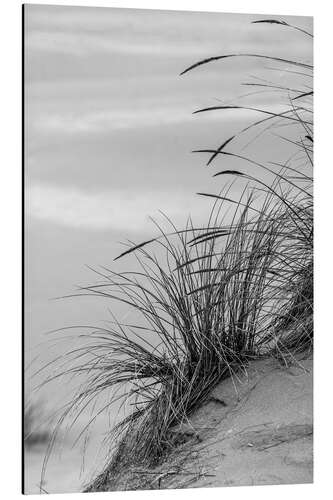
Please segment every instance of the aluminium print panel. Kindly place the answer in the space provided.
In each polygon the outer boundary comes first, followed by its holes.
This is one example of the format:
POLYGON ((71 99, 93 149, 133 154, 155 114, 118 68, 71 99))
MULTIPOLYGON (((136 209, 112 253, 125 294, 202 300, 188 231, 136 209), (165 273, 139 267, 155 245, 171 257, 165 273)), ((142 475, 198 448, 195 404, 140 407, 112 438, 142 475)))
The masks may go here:
POLYGON ((313 473, 312 351, 313 341, 313 53, 312 18, 244 14, 34 5, 24 5, 24 263, 24 451, 23 492, 33 494, 312 483, 313 473))

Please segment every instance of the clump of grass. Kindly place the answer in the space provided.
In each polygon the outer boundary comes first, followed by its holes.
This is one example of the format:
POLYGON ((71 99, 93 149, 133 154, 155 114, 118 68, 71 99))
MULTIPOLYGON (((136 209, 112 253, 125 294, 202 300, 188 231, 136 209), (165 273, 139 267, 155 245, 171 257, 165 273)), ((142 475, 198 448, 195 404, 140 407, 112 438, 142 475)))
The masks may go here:
MULTIPOLYGON (((111 388, 115 391, 102 412, 121 399, 131 410, 127 417, 115 426, 109 436, 114 443, 107 466, 86 491, 127 489, 124 478, 130 470, 139 466, 153 467, 161 463, 176 446, 171 429, 187 421, 192 412, 205 401, 216 384, 247 364, 247 360, 263 355, 280 355, 283 359, 312 348, 313 268, 312 133, 312 90, 307 87, 294 89, 272 82, 253 85, 277 90, 286 96, 286 110, 278 112, 251 106, 217 106, 196 111, 205 112, 244 109, 259 113, 264 116, 223 142, 217 149, 201 149, 196 152, 209 155, 207 164, 222 160, 244 162, 245 171, 228 167, 213 174, 219 179, 233 177, 246 182, 243 192, 236 201, 230 197, 230 183, 218 193, 198 193, 216 201, 206 227, 197 229, 190 220, 186 228, 180 230, 172 225, 169 231, 158 225, 160 236, 128 248, 119 257, 134 258, 140 271, 118 273, 106 268, 97 271, 102 282, 81 289, 80 294, 92 294, 125 304, 133 313, 135 320, 130 324, 117 321, 109 328, 97 328, 83 336, 89 343, 69 353, 71 367, 63 371, 68 375, 86 375, 86 383, 59 420, 59 426, 73 409, 79 414, 100 395, 111 388), (239 139, 258 129, 262 133, 276 126, 287 131, 281 139, 291 141, 296 152, 288 161, 265 164, 234 149, 239 139), (226 223, 226 213, 232 218, 226 223)), ((308 77, 312 70, 311 64, 272 57, 266 59, 299 69, 308 77)), ((183 74, 215 61, 248 54, 214 56, 191 65, 183 74)), ((267 20, 267 23, 296 28, 279 21, 267 20)))
POLYGON ((117 449, 107 470, 107 477, 112 476, 130 465, 142 465, 153 466, 159 463, 175 445, 170 429, 187 421, 192 411, 205 401, 214 386, 256 352, 254 338, 258 330, 265 330, 265 317, 260 315, 261 305, 270 299, 261 292, 266 283, 266 275, 258 269, 269 265, 275 241, 273 228, 261 220, 257 221, 258 232, 248 231, 253 223, 251 212, 252 199, 248 198, 241 212, 239 221, 223 230, 218 222, 219 208, 210 229, 214 236, 218 228, 220 239, 206 235, 207 228, 195 230, 189 220, 187 230, 179 231, 172 226, 173 235, 167 234, 160 228, 161 236, 154 244, 165 256, 161 259, 140 245, 136 250, 135 257, 141 271, 116 273, 109 269, 98 271, 101 283, 83 288, 79 293, 96 295, 125 303, 135 314, 135 324, 122 324, 116 320, 113 328, 100 328, 87 334, 88 344, 72 352, 74 365, 65 370, 67 375, 86 374, 85 387, 70 404, 70 409, 84 407, 104 390, 124 388, 120 397, 134 410, 113 429, 113 436, 117 441, 117 449))
MULTIPOLYGON (((106 469, 86 491, 123 488, 124 472, 138 466, 155 467, 176 447, 171 429, 186 422, 193 411, 205 401, 216 384, 247 364, 248 360, 261 355, 267 345, 268 332, 274 335, 271 318, 281 301, 281 290, 277 283, 277 274, 280 267, 280 246, 285 236, 286 213, 284 208, 267 199, 271 211, 270 216, 268 207, 261 211, 253 208, 253 197, 249 196, 240 212, 237 206, 232 224, 222 226, 216 222, 209 230, 177 232, 175 242, 164 233, 161 240, 154 242, 163 247, 167 254, 167 272, 151 252, 140 247, 135 251, 143 270, 139 281, 127 275, 119 288, 123 275, 105 274, 106 282, 88 290, 114 298, 116 289, 130 306, 140 312, 150 327, 140 328, 140 337, 135 331, 137 327, 132 325, 130 334, 120 325, 121 333, 107 332, 110 337, 116 336, 116 346, 107 346, 107 373, 101 372, 103 380, 107 378, 110 386, 110 365, 115 369, 115 383, 123 381, 135 383, 126 395, 143 404, 117 427, 123 432, 117 449, 106 469), (157 346, 149 345, 147 352, 141 343, 147 343, 142 332, 152 331, 158 341, 157 346), (122 359, 112 361, 115 351, 122 355, 122 359)), ((85 369, 90 370, 90 366, 85 364, 85 369)))
MULTIPOLYGON (((227 169, 215 173, 214 177, 229 175, 251 181, 251 189, 259 188, 266 196, 266 200, 276 200, 279 206, 278 211, 283 211, 283 226, 279 245, 276 252, 274 266, 266 272, 275 274, 276 293, 280 300, 268 312, 270 318, 270 326, 262 339, 258 339, 258 345, 265 346, 271 353, 275 352, 292 355, 312 348, 313 342, 313 144, 313 96, 312 81, 313 65, 308 63, 258 54, 228 54, 204 59, 193 64, 182 72, 182 75, 210 63, 231 58, 250 57, 267 59, 290 67, 285 72, 299 75, 303 80, 303 85, 291 88, 278 82, 246 83, 248 87, 262 88, 266 93, 268 88, 279 92, 284 98, 285 110, 281 112, 249 105, 223 105, 200 109, 194 112, 199 113, 241 109, 264 114, 264 118, 255 121, 235 135, 224 140, 220 146, 215 149, 201 149, 194 152, 209 154, 207 166, 219 160, 236 159, 244 163, 247 170, 243 171, 227 169), (241 137, 258 130, 260 136, 267 131, 283 128, 286 132, 279 138, 294 146, 293 155, 286 161, 263 164, 255 159, 231 149, 241 137), (269 184, 260 173, 272 176, 273 181, 269 184), (293 71, 293 67, 301 68, 301 71, 293 71), (250 166, 254 174, 248 172, 250 166)), ((254 22, 273 24, 293 29, 312 39, 312 34, 302 29, 279 20, 269 19, 254 22)), ((220 198, 217 194, 198 193, 205 196, 220 198)), ((273 215, 267 211, 266 216, 267 220, 273 215)))

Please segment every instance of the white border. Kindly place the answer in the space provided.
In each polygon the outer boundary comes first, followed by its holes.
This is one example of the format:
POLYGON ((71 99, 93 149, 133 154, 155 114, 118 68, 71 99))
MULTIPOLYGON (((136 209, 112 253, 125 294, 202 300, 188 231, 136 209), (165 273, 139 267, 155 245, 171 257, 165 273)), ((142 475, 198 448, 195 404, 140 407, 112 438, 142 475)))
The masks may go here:
MULTIPOLYGON (((204 495, 214 498, 238 499, 245 496, 249 499, 274 499, 296 495, 305 500, 312 497, 327 498, 332 490, 333 475, 331 471, 332 438, 331 389, 332 341, 331 314, 332 306, 332 246, 333 214, 332 175, 333 167, 331 145, 333 141, 332 112, 332 79, 331 74, 333 42, 330 34, 333 29, 332 18, 332 9, 327 2, 300 0, 250 0, 232 0, 232 2, 207 0, 96 1, 90 0, 70 1, 39 1, 27 3, 92 6, 145 8, 248 13, 262 13, 270 15, 315 15, 315 53, 316 73, 315 86, 316 148, 316 245, 315 249, 316 275, 316 327, 315 382, 315 485, 232 488, 201 490, 162 491, 157 495, 163 498, 199 498, 204 495)), ((0 464, 0 494, 7 499, 18 498, 20 494, 20 376, 21 369, 20 346, 20 289, 21 271, 20 267, 21 169, 21 142, 20 131, 21 109, 21 4, 18 0, 1 0, 1 93, 1 178, 0 213, 2 217, 1 248, 1 284, 0 288, 1 322, 1 379, 0 464)), ((157 497, 155 492, 111 493, 115 499, 130 498, 140 499, 157 497)), ((63 494, 63 500, 81 498, 78 494, 63 494)), ((84 498, 97 498, 87 493, 84 498)))

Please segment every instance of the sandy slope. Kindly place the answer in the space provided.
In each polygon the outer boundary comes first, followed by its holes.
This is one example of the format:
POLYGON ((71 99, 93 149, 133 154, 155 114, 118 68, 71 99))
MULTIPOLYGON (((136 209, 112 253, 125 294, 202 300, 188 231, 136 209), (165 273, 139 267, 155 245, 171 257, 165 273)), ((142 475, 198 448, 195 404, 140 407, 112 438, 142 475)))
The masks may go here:
MULTIPOLYGON (((287 369, 276 360, 270 359, 252 362, 248 368, 247 373, 222 382, 213 392, 209 402, 195 412, 187 424, 174 431, 176 449, 172 457, 157 470, 150 472, 149 485, 146 476, 141 487, 168 488, 305 483, 312 482, 313 472, 312 441, 313 424, 312 403, 312 359, 302 360, 287 369)), ((144 471, 135 471, 144 479, 144 471)))

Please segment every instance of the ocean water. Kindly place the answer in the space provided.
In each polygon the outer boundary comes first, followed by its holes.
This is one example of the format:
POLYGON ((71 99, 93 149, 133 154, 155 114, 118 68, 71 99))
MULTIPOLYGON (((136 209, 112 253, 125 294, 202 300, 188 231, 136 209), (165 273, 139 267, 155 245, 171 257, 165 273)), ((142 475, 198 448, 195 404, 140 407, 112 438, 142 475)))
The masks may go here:
POLYGON ((48 493, 81 492, 84 481, 79 472, 79 464, 82 459, 78 450, 72 450, 68 449, 63 452, 61 457, 51 457, 49 462, 44 480, 41 481, 42 468, 46 449, 39 447, 34 449, 30 450, 25 453, 25 493, 29 494, 48 493))
POLYGON ((103 468, 107 462, 107 457, 108 451, 106 446, 102 444, 105 437, 105 427, 100 426, 100 428, 94 430, 88 440, 83 439, 81 443, 74 444, 75 440, 74 431, 69 434, 56 445, 49 457, 44 475, 42 475, 45 458, 47 450, 47 444, 32 447, 25 450, 24 470, 25 484, 25 494, 64 493, 82 492, 84 488, 103 468))

